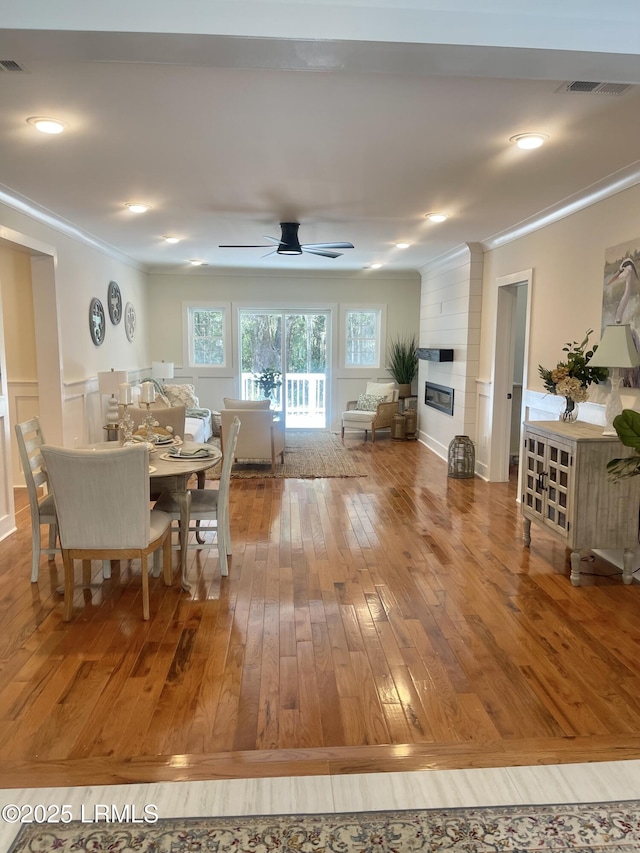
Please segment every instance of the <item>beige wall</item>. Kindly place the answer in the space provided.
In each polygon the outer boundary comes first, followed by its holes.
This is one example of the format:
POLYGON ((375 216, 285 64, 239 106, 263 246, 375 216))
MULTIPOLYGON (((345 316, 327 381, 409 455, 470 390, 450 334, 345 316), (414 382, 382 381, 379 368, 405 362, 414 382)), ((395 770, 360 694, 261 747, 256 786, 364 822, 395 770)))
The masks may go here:
POLYGON ((0 286, 2 297, 4 324, 5 347, 8 381, 37 381, 37 372, 31 272, 29 255, 0 246, 0 286))
POLYGON ((201 404, 219 410, 224 396, 236 396, 239 392, 239 372, 235 339, 232 365, 225 375, 212 376, 206 369, 195 373, 183 365, 183 302, 219 302, 230 304, 234 323, 237 307, 254 308, 274 306, 285 309, 308 308, 331 308, 335 317, 333 326, 332 393, 329 403, 331 428, 337 431, 346 401, 357 397, 364 389, 367 380, 386 376, 386 370, 343 369, 339 363, 340 309, 344 305, 359 306, 384 305, 386 309, 386 328, 383 333, 387 341, 397 335, 417 333, 420 304, 420 279, 417 273, 395 274, 359 271, 353 274, 343 273, 280 272, 259 274, 253 271, 203 273, 187 275, 149 275, 149 315, 152 331, 150 341, 150 357, 155 360, 173 361, 176 366, 176 375, 195 382, 201 404))
MULTIPOLYGON (((531 234, 486 253, 484 267, 480 360, 480 376, 488 381, 491 377, 495 331, 497 292, 496 281, 498 277, 529 268, 533 271, 527 388, 536 392, 545 392, 538 374, 538 364, 551 368, 563 357, 562 348, 566 341, 580 340, 588 328, 594 329, 593 342, 599 342, 601 331, 604 254, 606 248, 640 237, 640 185, 615 195, 531 234)), ((597 404, 606 404, 609 384, 590 387, 590 401, 597 404)), ((639 391, 625 391, 623 395, 623 405, 638 408, 639 391)))

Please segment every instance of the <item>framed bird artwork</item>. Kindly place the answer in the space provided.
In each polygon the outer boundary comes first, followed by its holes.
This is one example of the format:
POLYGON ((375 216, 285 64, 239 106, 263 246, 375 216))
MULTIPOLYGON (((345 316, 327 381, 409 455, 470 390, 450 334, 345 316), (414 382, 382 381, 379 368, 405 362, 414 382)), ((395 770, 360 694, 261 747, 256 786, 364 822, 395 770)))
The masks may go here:
MULTIPOLYGON (((605 249, 603 292, 602 332, 607 325, 622 324, 629 324, 637 350, 640 352, 640 237, 633 240, 605 249)), ((640 368, 623 368, 622 372, 622 387, 640 388, 640 368)))

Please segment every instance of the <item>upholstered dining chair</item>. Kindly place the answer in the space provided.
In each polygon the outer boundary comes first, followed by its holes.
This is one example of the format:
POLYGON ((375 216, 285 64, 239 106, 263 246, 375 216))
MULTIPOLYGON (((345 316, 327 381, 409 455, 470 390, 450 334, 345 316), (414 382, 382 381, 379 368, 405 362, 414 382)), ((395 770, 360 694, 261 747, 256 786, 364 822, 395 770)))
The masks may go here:
POLYGON ((41 554, 46 553, 50 562, 54 559, 54 554, 60 551, 56 546, 57 532, 57 521, 53 499, 47 487, 47 476, 42 467, 43 459, 40 451, 45 439, 37 416, 29 420, 15 425, 16 438, 29 500, 32 529, 32 549, 31 582, 36 583, 39 578, 39 564, 41 554), (49 529, 48 548, 43 548, 41 542, 41 525, 48 525, 49 529), (47 488, 47 494, 39 494, 39 489, 47 488))
POLYGON ((55 503, 64 568, 64 620, 69 621, 73 613, 74 560, 83 560, 83 583, 89 584, 90 560, 141 559, 143 618, 149 620, 149 596, 148 555, 162 546, 165 584, 171 585, 171 519, 165 514, 149 507, 149 453, 145 446, 109 448, 102 450, 68 449, 44 444, 41 450, 55 503))
MULTIPOLYGON (((199 489, 191 491, 191 502, 190 517, 194 524, 190 530, 180 530, 180 544, 175 547, 188 548, 217 548, 222 576, 228 576, 228 558, 232 553, 229 517, 229 496, 231 475, 241 423, 238 417, 234 417, 225 437, 223 462, 218 489, 199 489), (199 522, 208 520, 215 522, 216 538, 215 542, 208 542, 199 535, 207 531, 209 527, 203 528, 199 522), (195 543, 188 543, 189 532, 196 532, 195 543)), ((180 519, 180 509, 171 495, 167 492, 163 492, 154 507, 179 523, 180 519)))

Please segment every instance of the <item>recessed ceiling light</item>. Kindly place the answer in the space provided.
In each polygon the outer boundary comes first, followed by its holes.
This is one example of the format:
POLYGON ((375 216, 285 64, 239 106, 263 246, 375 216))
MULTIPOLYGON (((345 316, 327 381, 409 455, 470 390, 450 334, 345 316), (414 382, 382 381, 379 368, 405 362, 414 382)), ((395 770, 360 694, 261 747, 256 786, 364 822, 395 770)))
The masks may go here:
POLYGON ((50 134, 58 134, 64 131, 67 126, 65 123, 59 120, 46 117, 37 116, 33 117, 29 117, 26 121, 33 126, 40 132, 50 134))
POLYGON ((167 235, 162 238, 165 242, 170 244, 174 244, 179 242, 181 238, 180 238, 176 236, 171 236, 167 235))
POLYGON ((397 249, 404 249, 408 248, 411 244, 407 242, 399 242, 395 244, 397 249))
POLYGON ((383 265, 380 263, 374 263, 370 265, 370 269, 380 269, 383 265))
POLYGON ((189 262, 190 265, 197 266, 204 266, 208 265, 205 261, 198 259, 191 259, 189 262))
POLYGON ((510 141, 522 149, 529 150, 537 148, 543 145, 548 138, 548 135, 540 133, 523 133, 510 137, 510 141))
POLYGON ((150 205, 142 203, 126 203, 125 205, 131 213, 142 213, 146 212, 150 209, 150 205))
POLYGON ((442 213, 429 213, 424 216, 429 220, 434 223, 440 223, 444 222, 448 218, 448 214, 442 213))

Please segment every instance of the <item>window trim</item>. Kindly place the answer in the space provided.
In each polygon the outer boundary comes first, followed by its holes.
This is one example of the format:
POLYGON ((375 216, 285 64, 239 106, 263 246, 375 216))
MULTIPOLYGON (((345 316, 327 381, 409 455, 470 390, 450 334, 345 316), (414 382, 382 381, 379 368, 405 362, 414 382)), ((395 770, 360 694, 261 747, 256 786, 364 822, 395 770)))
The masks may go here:
POLYGON ((386 339, 386 304, 364 303, 362 304, 341 304, 340 309, 340 363, 342 370, 353 371, 360 373, 369 373, 373 370, 379 370, 383 368, 385 359, 384 346, 386 339), (349 313, 377 313, 376 351, 374 363, 367 365, 353 365, 347 363, 348 349, 347 333, 348 329, 348 317, 349 313))
POLYGON ((232 345, 231 302, 209 302, 205 300, 191 300, 182 303, 183 321, 183 364, 189 370, 208 375, 228 375, 233 368, 232 345), (214 365, 193 363, 192 354, 192 311, 196 309, 219 311, 223 314, 223 363, 214 365))

